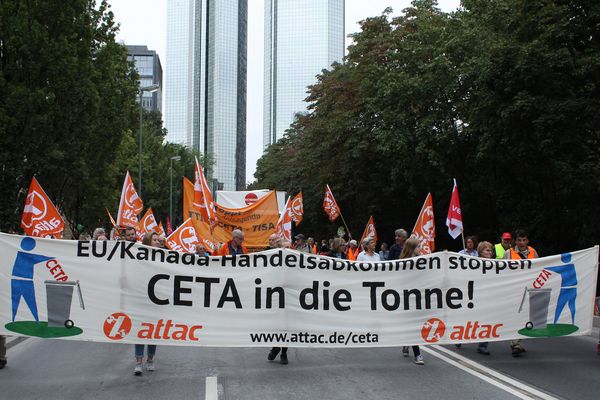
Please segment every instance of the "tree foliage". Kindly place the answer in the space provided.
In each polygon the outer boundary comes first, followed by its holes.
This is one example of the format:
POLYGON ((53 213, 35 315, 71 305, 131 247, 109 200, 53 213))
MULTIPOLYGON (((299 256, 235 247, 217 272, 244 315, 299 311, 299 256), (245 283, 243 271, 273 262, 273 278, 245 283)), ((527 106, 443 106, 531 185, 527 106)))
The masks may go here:
POLYGON ((428 191, 433 193, 439 248, 460 248, 445 232, 445 219, 454 177, 458 179, 466 233, 495 241, 501 232, 521 227, 529 231, 530 238, 543 254, 592 245, 600 235, 600 211, 594 203, 600 193, 598 142, 600 138, 599 51, 600 4, 594 1, 488 0, 464 0, 460 9, 449 14, 439 10, 435 1, 418 0, 393 19, 389 9, 380 16, 363 20, 345 61, 322 72, 307 98, 310 113, 298 116, 283 140, 268 148, 257 167, 255 187, 275 188, 292 192, 302 190, 305 197, 305 220, 301 229, 321 237, 332 236, 338 225, 327 222, 321 205, 325 183, 329 183, 354 236, 359 236, 371 213, 383 238, 390 240, 397 227, 411 229, 428 191))
MULTIPOLYGON (((35 175, 73 228, 80 224, 90 229, 106 221, 105 206, 115 211, 126 168, 130 170, 135 181, 137 169, 137 142, 139 110, 136 98, 138 91, 137 74, 131 63, 127 62, 127 49, 114 41, 118 28, 106 1, 74 0, 67 2, 54 0, 34 1, 3 0, 0 5, 0 229, 17 229, 31 177, 35 175)), ((186 168, 193 169, 192 154, 180 146, 165 144, 159 115, 147 114, 145 118, 144 141, 144 182, 147 187, 146 203, 167 211, 168 197, 169 157, 179 153, 183 162, 175 165, 179 177, 186 168)))

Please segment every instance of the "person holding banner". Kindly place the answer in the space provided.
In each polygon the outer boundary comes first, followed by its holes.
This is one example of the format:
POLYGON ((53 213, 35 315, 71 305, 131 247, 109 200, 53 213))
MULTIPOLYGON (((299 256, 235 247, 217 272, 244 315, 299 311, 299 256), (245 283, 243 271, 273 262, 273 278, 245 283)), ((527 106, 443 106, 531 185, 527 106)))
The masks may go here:
POLYGON ((466 248, 459 251, 459 254, 469 255, 470 256, 477 257, 479 256, 477 248, 477 240, 476 236, 468 236, 465 242, 466 248))
MULTIPOLYGON (((278 354, 281 352, 280 361, 281 364, 286 365, 288 364, 287 351, 289 347, 272 347, 267 357, 268 361, 274 361, 278 354)), ((288 248, 291 246, 284 246, 284 241, 282 241, 277 234, 272 234, 269 238, 269 244, 267 250, 278 248, 288 248)), ((290 245, 289 241, 285 240, 290 245)))
MULTIPOLYGON (((517 260, 539 258, 538 254, 534 248, 530 247, 527 233, 521 229, 515 230, 515 246, 507 250, 504 254, 503 258, 517 260)), ((521 339, 515 339, 517 340, 512 340, 510 345, 513 357, 517 357, 526 351, 521 344, 521 339)))
MULTIPOLYGON (((143 367, 143 361, 145 346, 142 344, 135 344, 135 353, 136 365, 134 368, 134 375, 138 376, 142 375, 143 367)), ((147 349, 146 370, 150 372, 155 371, 154 361, 154 357, 156 353, 157 345, 147 345, 147 349)), ((153 247, 160 247, 160 243, 159 236, 156 232, 149 232, 144 234, 142 241, 142 244, 153 247)))
POLYGON ((356 240, 353 239, 348 242, 347 249, 347 259, 352 261, 356 260, 360 250, 359 249, 356 240))
MULTIPOLYGON (((493 255, 494 251, 493 246, 490 242, 483 241, 478 244, 477 250, 478 256, 482 258, 494 258, 493 255)), ((490 355, 488 348, 489 342, 478 342, 477 353, 485 355, 490 355)))
POLYGON ((332 241, 331 249, 327 255, 330 257, 341 259, 346 259, 345 251, 345 244, 343 239, 338 237, 332 241))
MULTIPOLYGON (((417 256, 420 254, 419 249, 419 243, 418 239, 414 238, 408 238, 403 244, 402 252, 400 254, 399 259, 409 258, 417 256)), ((420 352, 420 347, 416 345, 412 346, 415 364, 420 365, 424 365, 424 360, 420 352)), ((402 351, 404 358, 409 356, 409 346, 403 346, 402 351)))
POLYGON ((379 254, 375 252, 376 243, 373 237, 367 237, 362 241, 362 245, 363 251, 358 254, 356 261, 374 261, 376 262, 381 261, 379 254))
POLYGON ((237 255, 244 254, 249 254, 246 248, 243 244, 244 237, 244 233, 240 229, 236 229, 232 231, 232 239, 226 243, 219 249, 215 252, 215 256, 237 255))

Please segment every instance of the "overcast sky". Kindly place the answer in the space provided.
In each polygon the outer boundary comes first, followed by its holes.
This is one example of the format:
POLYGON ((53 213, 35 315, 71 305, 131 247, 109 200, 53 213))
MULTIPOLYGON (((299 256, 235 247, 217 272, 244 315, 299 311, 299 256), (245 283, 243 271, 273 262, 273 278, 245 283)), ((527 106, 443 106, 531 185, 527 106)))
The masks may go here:
MULTIPOLYGON (((262 155, 263 126, 263 68, 264 26, 263 22, 264 0, 248 0, 248 18, 247 123, 247 149, 246 182, 253 182, 257 159, 262 155)), ((120 33, 116 39, 130 45, 145 45, 159 54, 163 69, 163 85, 166 77, 166 8, 167 0, 109 0, 116 19, 120 24, 120 33)), ((392 7, 396 15, 400 13, 402 9, 410 5, 410 0, 346 0, 345 7, 345 35, 359 30, 358 22, 368 17, 379 15, 388 6, 392 7)), ((440 8, 445 11, 450 11, 458 7, 460 0, 439 0, 440 8)))

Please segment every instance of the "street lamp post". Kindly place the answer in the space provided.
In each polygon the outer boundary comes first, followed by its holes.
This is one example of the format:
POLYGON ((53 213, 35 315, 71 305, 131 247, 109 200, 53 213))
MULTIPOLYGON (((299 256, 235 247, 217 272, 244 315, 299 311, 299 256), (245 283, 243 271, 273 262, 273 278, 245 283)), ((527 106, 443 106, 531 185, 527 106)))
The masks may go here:
POLYGON ((138 193, 139 197, 142 197, 142 147, 143 125, 143 108, 142 104, 143 92, 153 93, 159 89, 159 85, 154 84, 144 87, 140 87, 139 92, 140 118, 139 136, 138 161, 139 162, 138 169, 138 193))
POLYGON ((173 161, 178 161, 182 158, 179 156, 172 156, 174 157, 170 157, 170 209, 169 207, 170 213, 169 212, 170 218, 170 222, 172 226, 173 222, 173 217, 172 212, 173 214, 172 205, 172 183, 173 169, 172 164, 173 166, 173 161))

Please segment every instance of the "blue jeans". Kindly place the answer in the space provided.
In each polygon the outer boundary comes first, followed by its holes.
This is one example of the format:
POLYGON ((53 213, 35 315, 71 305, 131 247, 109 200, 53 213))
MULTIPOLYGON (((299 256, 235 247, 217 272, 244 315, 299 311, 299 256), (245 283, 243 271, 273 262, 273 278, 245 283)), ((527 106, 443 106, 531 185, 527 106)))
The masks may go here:
MULTIPOLYGON (((144 354, 144 346, 146 345, 139 344, 135 344, 135 357, 138 358, 143 358, 144 354)), ((147 345, 147 352, 148 358, 152 359, 154 356, 156 352, 157 345, 147 345)))

